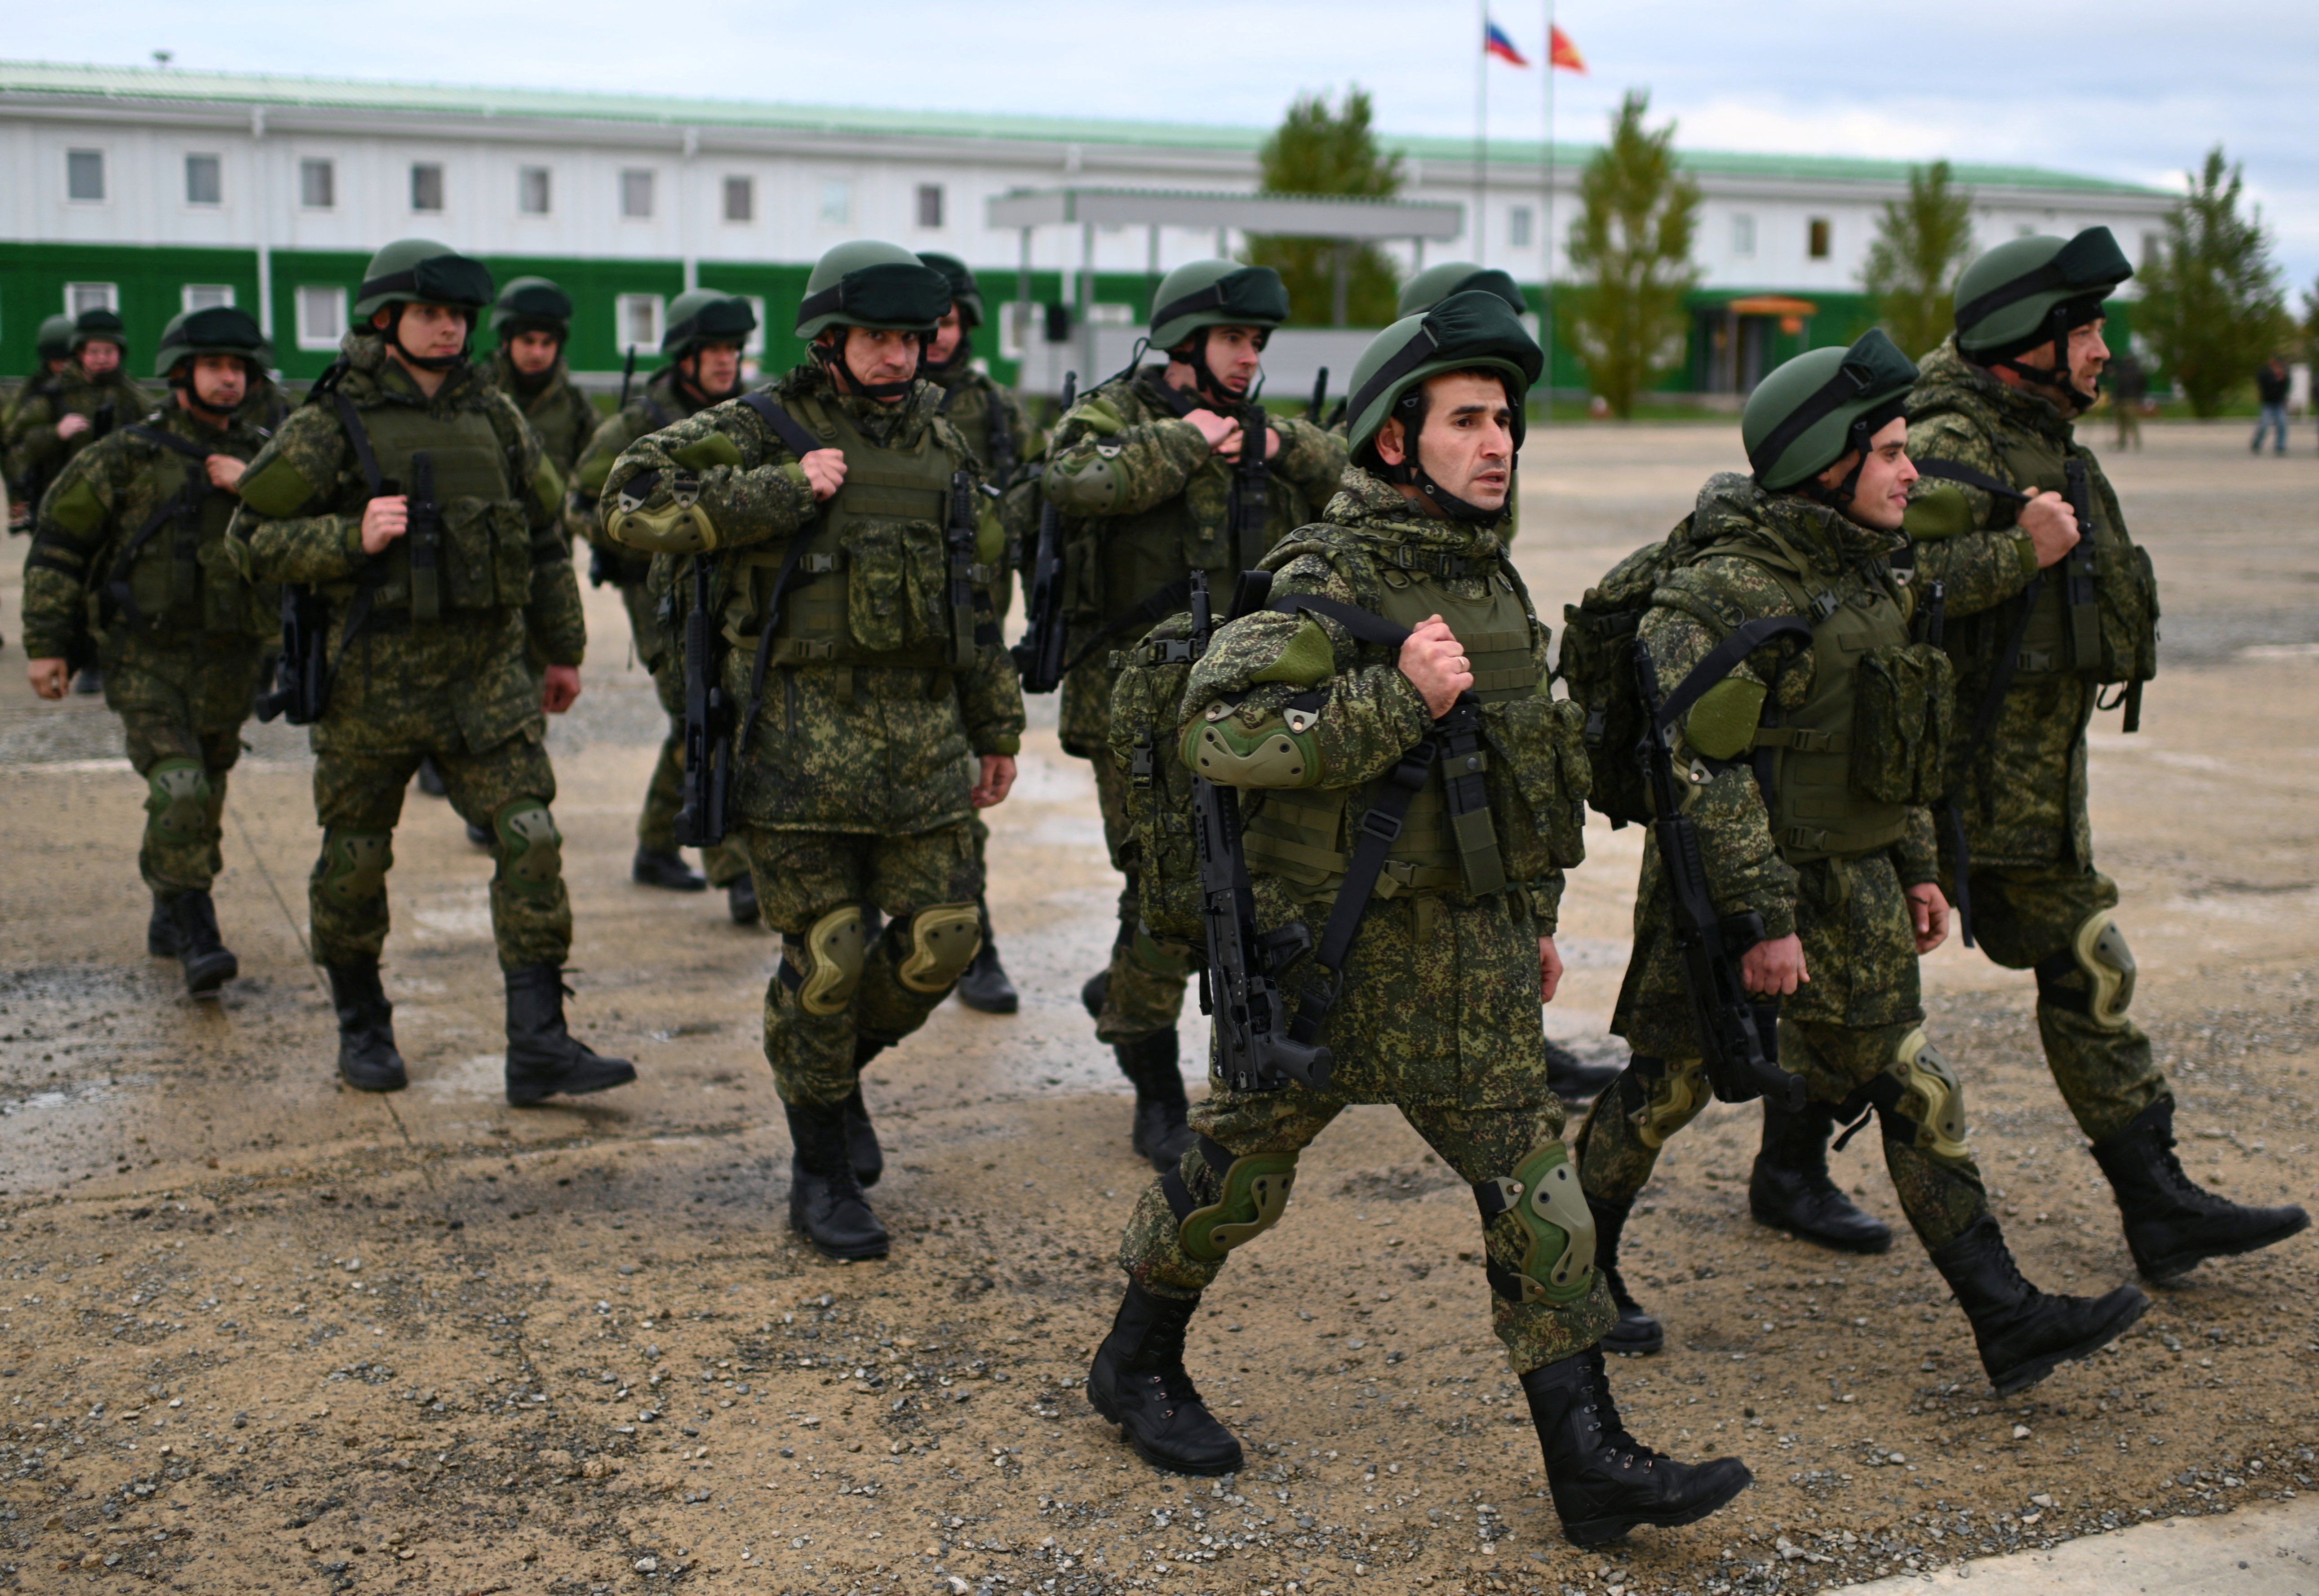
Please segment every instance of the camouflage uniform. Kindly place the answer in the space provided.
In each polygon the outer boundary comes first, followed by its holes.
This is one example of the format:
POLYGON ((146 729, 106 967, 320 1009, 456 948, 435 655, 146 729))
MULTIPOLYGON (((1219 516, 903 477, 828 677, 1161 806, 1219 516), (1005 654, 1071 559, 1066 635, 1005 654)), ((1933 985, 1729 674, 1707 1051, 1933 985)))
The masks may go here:
MULTIPOLYGON (((940 413, 956 428, 998 488, 1009 488, 1024 463, 1040 457, 1046 446, 1046 437, 1015 393, 963 360, 952 370, 928 369, 925 374, 943 390, 940 413), (992 412, 1005 413, 1006 460, 993 445, 992 412)), ((1011 608, 1014 573, 1021 564, 1022 549, 996 507, 987 507, 979 534, 977 560, 996 569, 992 595, 997 615, 1003 626, 1011 608)))
MULTIPOLYGON (((970 756, 1015 753, 1024 720, 1013 663, 992 637, 978 647, 970 670, 947 668, 948 645, 881 630, 892 610, 871 585, 898 572, 864 542, 793 590, 784 609, 792 628, 842 617, 844 631, 824 639, 787 631, 771 650, 762 702, 743 726, 731 799, 733 822, 757 881, 765 922, 784 935, 784 960, 766 988, 764 1046, 783 1103, 834 1109, 855 1094, 858 1047, 890 1044, 916 1029, 948 993, 956 970, 928 991, 916 916, 946 926, 962 904, 969 929, 981 878, 970 830, 970 756), (889 915, 880 940, 856 957, 808 942, 867 901, 889 915), (853 960, 851 995, 808 1005, 808 982, 833 978, 840 959, 853 960)), ((725 402, 639 439, 618 456, 601 489, 608 506, 634 481, 654 473, 636 508, 645 515, 674 501, 672 482, 697 478, 697 502, 716 528, 725 687, 735 705, 747 706, 762 618, 756 609, 795 537, 809 533, 823 515, 795 455, 744 398, 725 402)), ((864 441, 847 446, 850 482, 859 482, 889 452, 932 461, 927 475, 975 467, 964 439, 937 414, 941 391, 924 381, 894 405, 838 393, 819 367, 804 366, 761 390, 809 430, 839 447, 844 422, 864 441)), ((905 543, 925 517, 868 521, 864 539, 896 534, 905 543)), ((906 592, 898 607, 924 620, 906 592)))
POLYGON ((489 379, 515 401, 541 442, 544 454, 561 476, 569 481, 583 449, 589 444, 602 419, 591 401, 571 380, 568 366, 561 350, 551 370, 537 376, 526 376, 517 371, 505 346, 493 352, 488 369, 489 379))
POLYGON ((1183 1003, 1187 967, 1137 929, 1136 866, 1125 823, 1125 779, 1106 753, 1112 690, 1118 673, 1111 654, 1136 641, 1155 621, 1183 608, 1183 582, 1195 565, 1206 571, 1220 605, 1230 595, 1238 573, 1331 500, 1346 465, 1346 441, 1304 421, 1274 419, 1282 445, 1272 459, 1268 522, 1257 547, 1232 548, 1226 526, 1232 468, 1185 417, 1198 401, 1164 383, 1162 366, 1151 365, 1099 385, 1059 422, 1049 446, 1043 491, 1066 518, 1067 659, 1078 661, 1061 683, 1060 736, 1064 752, 1092 761, 1112 865, 1127 879, 1120 898, 1121 933, 1113 951, 1097 1034, 1106 1043, 1129 1043, 1174 1026, 1183 1003))
POLYGON ((377 960, 389 928, 385 879, 406 787, 424 757, 433 755, 458 814, 497 837, 490 904, 501 964, 509 972, 562 965, 570 949, 571 915, 549 805, 555 794, 534 655, 546 663, 578 666, 585 648, 584 624, 567 546, 557 526, 562 482, 515 403, 467 363, 453 367, 431 401, 390 360, 378 333, 365 328, 347 334, 338 389, 374 436, 408 435, 459 464, 438 491, 445 502, 440 621, 412 618, 403 539, 375 557, 362 553, 359 524, 371 491, 333 399, 311 396, 252 464, 231 537, 240 566, 257 579, 315 585, 329 600, 330 686, 327 712, 312 729, 317 816, 326 833, 309 890, 315 957, 332 968, 377 960), (356 607, 366 613, 351 643, 345 639, 356 607))
POLYGON ((211 487, 198 461, 143 434, 149 430, 245 462, 257 455, 269 435, 248 418, 264 407, 245 404, 222 431, 180 407, 173 401, 133 428, 119 429, 72 456, 43 500, 25 571, 23 605, 26 650, 31 659, 77 657, 90 630, 95 630, 108 706, 122 718, 130 762, 149 785, 140 872, 158 897, 208 889, 220 868, 220 819, 268 644, 277 626, 278 597, 270 584, 248 582, 233 566, 224 541, 234 495, 211 487), (134 555, 128 546, 150 527, 134 555))
MULTIPOLYGON (((699 412, 670 366, 656 374, 640 392, 614 415, 595 427, 574 466, 566 514, 568 529, 591 546, 591 580, 616 583, 629 619, 636 655, 651 675, 660 703, 671 720, 647 790, 637 829, 638 845, 658 853, 673 854, 678 847, 675 825, 682 800, 684 675, 661 623, 658 599, 648 584, 652 561, 618 545, 604 533, 600 499, 616 460, 636 440, 699 412)), ((749 869, 745 853, 735 843, 702 849, 703 871, 714 887, 726 888, 749 869)))
MULTIPOLYGON (((1575 726, 1543 699, 1549 639, 1490 527, 1437 518, 1358 467, 1348 471, 1322 522, 1295 531, 1263 562, 1277 571, 1271 598, 1312 593, 1381 613, 1492 614, 1491 631, 1473 639, 1477 690, 1494 666, 1500 690, 1482 695, 1491 761, 1521 781, 1520 807, 1493 782, 1490 808, 1513 885, 1478 896, 1466 893, 1454 852, 1447 867, 1387 865, 1392 891, 1371 901, 1348 962, 1342 993, 1320 1035, 1336 1059, 1327 1090, 1232 1091, 1217 1081, 1189 1119, 1200 1137, 1175 1173, 1194 1204, 1209 1208, 1224 1200, 1226 1170, 1211 1166, 1211 1144, 1235 1159, 1297 1153, 1349 1104, 1392 1103, 1464 1180, 1484 1184, 1550 1147, 1558 1154, 1566 1111, 1549 1089, 1539 1013, 1538 940, 1554 932, 1564 877, 1531 829, 1553 805, 1567 810, 1566 846, 1575 861, 1577 792, 1559 785, 1577 746, 1575 726)), ((1325 693, 1316 721, 1322 799, 1364 789, 1427 735, 1432 719, 1393 649, 1357 641, 1332 618, 1265 611, 1223 627, 1191 674, 1184 719, 1194 733, 1225 704, 1252 726, 1277 725, 1284 705, 1301 693, 1325 693)), ((1295 919, 1317 928, 1333 902, 1343 865, 1316 877, 1298 868, 1302 852, 1267 842, 1281 824, 1268 811, 1302 794, 1249 793, 1248 844, 1259 922, 1267 932, 1295 919)), ((1495 1329, 1520 1373, 1592 1347, 1612 1320, 1602 1283, 1585 1278, 1560 1303, 1493 1295, 1495 1329)), ((1159 1297, 1196 1297, 1220 1273, 1223 1258, 1193 1256, 1162 1178, 1141 1195, 1122 1243, 1121 1262, 1137 1285, 1159 1297)), ((1485 1228, 1488 1257, 1498 1271, 1519 1274, 1531 1237, 1512 1212, 1499 1212, 1485 1228)), ((1413 806, 1406 837, 1414 850, 1439 852, 1440 810, 1429 827, 1413 806)), ((1357 834, 1358 817, 1348 812, 1338 842, 1357 834)))
POLYGON ((55 428, 68 414, 99 419, 99 412, 110 407, 113 428, 126 426, 152 408, 152 398, 121 366, 96 377, 86 374, 77 358, 61 374, 27 384, 7 415, 5 435, 5 473, 12 500, 26 504, 29 512, 37 513, 39 498, 60 473, 67 462, 98 440, 96 425, 68 438, 59 437, 55 428))

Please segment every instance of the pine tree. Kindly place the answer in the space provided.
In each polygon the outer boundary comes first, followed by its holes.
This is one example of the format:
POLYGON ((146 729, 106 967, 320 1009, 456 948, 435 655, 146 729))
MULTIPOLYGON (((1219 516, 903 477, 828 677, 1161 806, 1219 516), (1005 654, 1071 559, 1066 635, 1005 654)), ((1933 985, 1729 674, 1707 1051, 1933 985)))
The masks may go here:
POLYGON ((1611 140, 1588 165, 1580 181, 1581 214, 1572 226, 1566 253, 1579 282, 1564 294, 1567 342, 1588 372, 1591 387, 1618 417, 1630 417, 1637 398, 1656 374, 1681 360, 1685 342, 1684 299, 1699 279, 1690 259, 1700 200, 1697 185, 1678 172, 1673 148, 1674 122, 1653 133, 1644 127, 1648 93, 1630 90, 1612 120, 1611 140))
POLYGON ((2258 206, 2242 212, 2242 169, 2226 161, 2220 145, 2209 151, 2201 172, 2190 176, 2190 188, 2169 217, 2156 250, 2139 273, 2144 293, 2134 314, 2134 329, 2150 344, 2161 368, 2200 417, 2216 416, 2231 396, 2251 382, 2258 367, 2286 341, 2288 326, 2284 299, 2270 253, 2270 234, 2258 206))
POLYGON ((1875 299, 1885 330, 1903 351, 1918 359, 1938 346, 1954 329, 1954 292, 1956 277, 1974 252, 1970 216, 1972 193, 1953 185, 1950 165, 1945 160, 1909 170, 1908 196, 1884 204, 1863 273, 1863 285, 1875 299))
MULTIPOLYGON (((1398 194, 1404 179, 1400 156, 1381 151, 1372 127, 1373 104, 1367 92, 1354 86, 1334 110, 1323 95, 1299 95, 1260 151, 1261 192, 1389 198, 1398 194)), ((1393 320, 1400 284, 1392 260, 1374 245, 1300 237, 1260 235, 1249 239, 1249 260, 1279 270, 1289 293, 1294 324, 1383 327, 1393 320)))

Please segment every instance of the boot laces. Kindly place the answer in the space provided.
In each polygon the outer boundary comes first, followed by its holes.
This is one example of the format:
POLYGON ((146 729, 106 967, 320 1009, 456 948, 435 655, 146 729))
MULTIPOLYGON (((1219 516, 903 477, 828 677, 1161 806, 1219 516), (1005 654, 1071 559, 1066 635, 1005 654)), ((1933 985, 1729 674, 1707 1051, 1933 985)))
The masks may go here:
POLYGON ((2182 1167, 2171 1137, 2161 1138, 2157 1145, 2158 1184, 2164 1194, 2179 1204, 2203 1216, 2222 1216, 2239 1211, 2240 1205, 2197 1185, 2182 1167))
POLYGON ((1586 1429, 1590 1437, 1600 1437, 1592 1443, 1606 1467, 1652 1469, 1663 1456, 1637 1439, 1625 1427, 1605 1381, 1591 1376, 1581 1390, 1581 1411, 1587 1416, 1586 1429))
POLYGON ((1179 1318, 1172 1314, 1154 1324, 1143 1350, 1138 1381, 1153 1388, 1152 1396, 1167 1405, 1160 1410, 1162 1418, 1172 1418, 1179 1407, 1201 1402, 1200 1394, 1183 1361, 1189 1316, 1179 1318))

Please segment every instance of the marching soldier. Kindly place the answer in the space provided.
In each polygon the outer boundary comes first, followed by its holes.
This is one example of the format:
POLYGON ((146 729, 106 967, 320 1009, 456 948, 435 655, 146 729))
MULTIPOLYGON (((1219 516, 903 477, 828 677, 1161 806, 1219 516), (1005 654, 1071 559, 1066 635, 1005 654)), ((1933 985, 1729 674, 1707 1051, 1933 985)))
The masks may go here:
POLYGON ((93 308, 74 318, 67 345, 68 364, 48 382, 31 384, 18 398, 7 419, 6 473, 12 498, 36 512, 39 500, 69 458, 109 433, 144 414, 150 401, 124 369, 129 346, 124 326, 117 312, 93 308))
MULTIPOLYGON (((60 390, 62 377, 71 364, 71 340, 74 329, 73 317, 59 314, 45 319, 39 326, 36 339, 37 368, 0 411, 0 440, 14 440, 14 419, 23 404, 32 401, 51 401, 60 390)), ((29 531, 36 507, 32 487, 18 482, 12 467, 5 476, 10 503, 9 531, 29 531)))

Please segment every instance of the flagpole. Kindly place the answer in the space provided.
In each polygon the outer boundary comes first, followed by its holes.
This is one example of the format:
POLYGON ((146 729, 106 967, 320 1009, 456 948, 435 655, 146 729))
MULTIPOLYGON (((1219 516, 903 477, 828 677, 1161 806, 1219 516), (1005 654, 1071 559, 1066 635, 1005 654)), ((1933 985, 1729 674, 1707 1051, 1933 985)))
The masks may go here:
POLYGON ((1486 234, 1487 84, 1490 52, 1488 47, 1488 0, 1478 0, 1478 19, 1484 24, 1477 58, 1475 179, 1476 203, 1473 234, 1476 264, 1485 265, 1486 234))
POLYGON ((1546 36, 1542 68, 1545 133, 1542 255, 1543 303, 1540 315, 1540 340, 1545 358, 1544 370, 1546 394, 1540 425, 1550 425, 1554 380, 1555 320, 1556 317, 1554 270, 1555 224, 1554 75, 1557 69, 1554 47, 1554 0, 1546 0, 1546 36))

